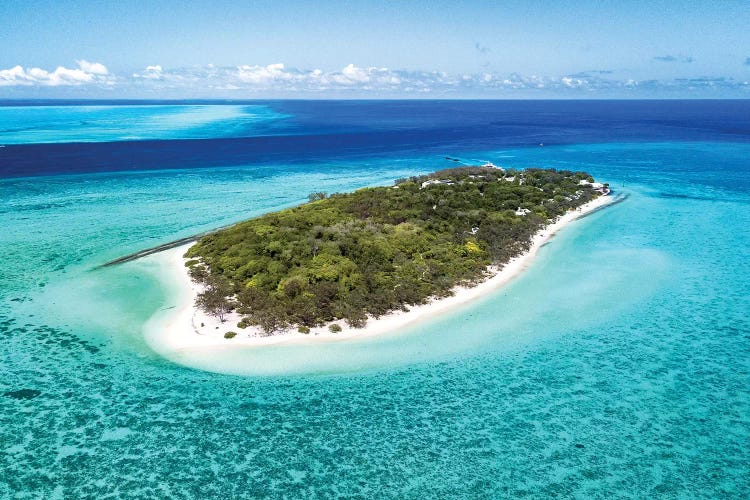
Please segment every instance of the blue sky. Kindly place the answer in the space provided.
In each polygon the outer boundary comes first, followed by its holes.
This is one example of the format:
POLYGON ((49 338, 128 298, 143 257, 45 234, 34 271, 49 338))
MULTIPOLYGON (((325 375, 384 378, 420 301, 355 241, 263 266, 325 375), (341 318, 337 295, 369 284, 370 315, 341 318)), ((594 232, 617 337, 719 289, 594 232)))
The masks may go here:
POLYGON ((585 98, 610 97, 750 97, 750 6, 746 0, 700 1, 574 1, 351 1, 182 1, 160 0, 123 2, 93 1, 3 0, 0 4, 0 97, 37 97, 170 98, 203 97, 240 98, 408 97, 585 98))

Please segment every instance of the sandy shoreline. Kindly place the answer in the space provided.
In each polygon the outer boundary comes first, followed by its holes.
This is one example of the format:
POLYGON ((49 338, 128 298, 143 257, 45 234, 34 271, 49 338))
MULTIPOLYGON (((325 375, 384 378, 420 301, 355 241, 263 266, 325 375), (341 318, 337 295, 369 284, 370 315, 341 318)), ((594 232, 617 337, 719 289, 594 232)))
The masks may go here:
POLYGON ((195 297, 201 288, 191 281, 185 268, 183 255, 193 242, 143 258, 157 266, 168 285, 174 288, 171 304, 167 304, 146 323, 144 330, 146 341, 158 352, 169 357, 182 351, 210 347, 258 347, 283 343, 300 343, 339 342, 398 332, 409 325, 419 321, 432 318, 478 298, 506 284, 528 267, 541 247, 557 232, 573 221, 601 208, 616 200, 614 196, 602 196, 564 215, 536 235, 528 252, 511 260, 500 270, 493 270, 494 274, 476 286, 468 288, 460 287, 454 290, 454 295, 443 299, 432 300, 426 304, 412 307, 408 312, 394 312, 375 319, 370 319, 364 328, 356 329, 350 327, 343 321, 336 322, 343 327, 340 333, 332 333, 325 327, 312 328, 310 334, 303 334, 293 330, 270 336, 261 336, 259 330, 253 327, 242 329, 235 327, 240 316, 230 315, 224 324, 194 307, 195 297), (237 336, 230 339, 223 338, 227 331, 237 332, 237 336))

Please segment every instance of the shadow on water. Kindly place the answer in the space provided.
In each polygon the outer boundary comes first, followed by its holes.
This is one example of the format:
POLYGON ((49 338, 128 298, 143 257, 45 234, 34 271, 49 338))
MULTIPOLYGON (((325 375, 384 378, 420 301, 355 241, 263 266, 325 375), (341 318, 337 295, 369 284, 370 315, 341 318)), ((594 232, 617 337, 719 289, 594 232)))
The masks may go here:
POLYGON ((724 201, 736 203, 743 203, 748 204, 750 200, 739 198, 728 198, 724 196, 700 196, 677 193, 662 192, 655 195, 660 198, 673 199, 682 199, 713 202, 716 201, 724 201))

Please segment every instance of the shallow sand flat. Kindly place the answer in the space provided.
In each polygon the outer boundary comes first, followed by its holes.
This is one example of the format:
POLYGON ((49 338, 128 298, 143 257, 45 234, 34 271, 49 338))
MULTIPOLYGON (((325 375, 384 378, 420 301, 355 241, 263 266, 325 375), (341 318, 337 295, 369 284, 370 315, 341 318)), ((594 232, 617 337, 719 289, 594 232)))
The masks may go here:
POLYGON ((151 347, 160 354, 170 359, 180 358, 189 351, 218 349, 224 351, 228 348, 254 348, 282 344, 307 344, 351 342, 375 336, 400 334, 406 327, 437 316, 483 296, 509 282, 531 264, 539 249, 557 232, 573 221, 613 202, 616 198, 612 196, 601 196, 564 215, 536 235, 528 252, 513 259, 500 269, 490 269, 492 273, 489 278, 473 287, 458 287, 452 296, 440 299, 434 299, 423 305, 414 306, 407 312, 398 311, 370 320, 364 328, 357 329, 349 327, 343 320, 338 322, 344 329, 338 333, 332 333, 325 327, 312 328, 310 334, 302 334, 296 331, 287 331, 271 336, 263 336, 257 328, 237 329, 236 324, 239 319, 238 315, 231 315, 224 324, 194 307, 195 298, 201 287, 190 281, 183 256, 192 243, 143 258, 159 268, 162 277, 173 290, 174 305, 160 310, 144 327, 145 337, 151 347), (237 332, 237 336, 231 339, 224 339, 224 333, 228 331, 237 332))

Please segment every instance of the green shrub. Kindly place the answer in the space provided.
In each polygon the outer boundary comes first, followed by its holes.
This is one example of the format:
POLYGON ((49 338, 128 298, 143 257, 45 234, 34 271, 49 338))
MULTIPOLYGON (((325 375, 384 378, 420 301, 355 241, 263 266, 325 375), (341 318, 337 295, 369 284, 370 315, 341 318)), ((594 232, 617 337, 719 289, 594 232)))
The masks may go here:
POLYGON ((329 330, 333 333, 337 333, 342 331, 342 327, 338 324, 336 323, 334 323, 329 326, 329 330))
POLYGON ((244 318, 237 323, 237 327, 241 329, 245 329, 246 328, 250 325, 246 319, 244 318))
POLYGON ((298 332, 304 334, 309 334, 311 330, 310 329, 309 327, 305 326, 301 326, 298 328, 298 332))
POLYGON ((326 199, 328 193, 324 192, 313 192, 308 195, 308 201, 312 202, 326 199))
POLYGON ((234 338, 237 334, 238 333, 231 331, 229 331, 225 333, 224 336, 225 339, 229 339, 234 338))

